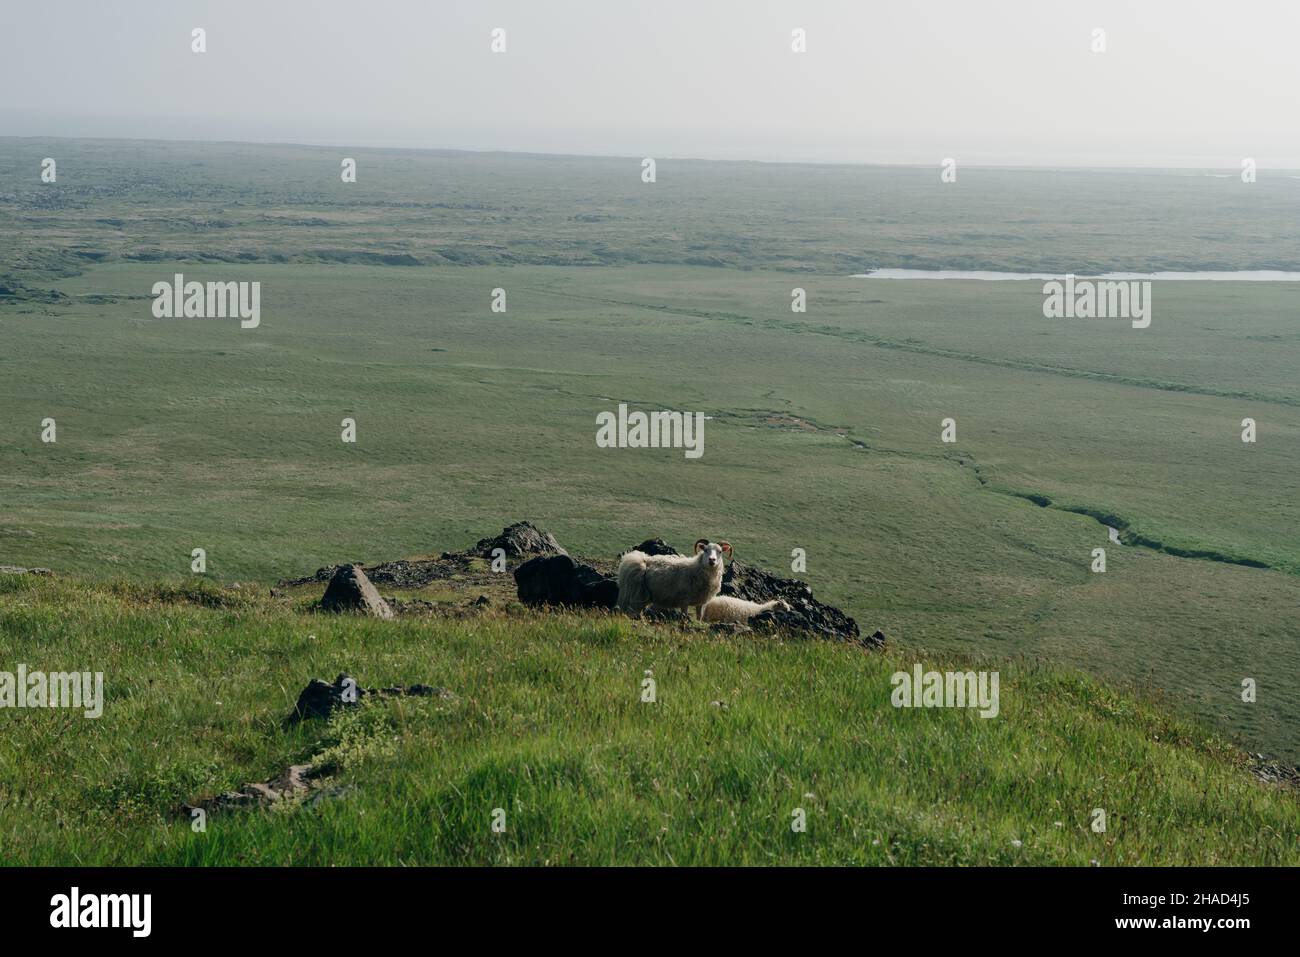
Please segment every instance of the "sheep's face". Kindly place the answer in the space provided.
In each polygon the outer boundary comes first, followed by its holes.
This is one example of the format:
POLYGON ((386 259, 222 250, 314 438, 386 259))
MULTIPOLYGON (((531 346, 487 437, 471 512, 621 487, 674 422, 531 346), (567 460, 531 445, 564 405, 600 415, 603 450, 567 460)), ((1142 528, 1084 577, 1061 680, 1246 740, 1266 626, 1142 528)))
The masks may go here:
POLYGON ((704 564, 710 568, 722 567, 724 554, 729 557, 732 555, 732 546, 726 542, 717 543, 711 542, 706 539, 700 539, 695 544, 695 555, 703 557, 704 564))

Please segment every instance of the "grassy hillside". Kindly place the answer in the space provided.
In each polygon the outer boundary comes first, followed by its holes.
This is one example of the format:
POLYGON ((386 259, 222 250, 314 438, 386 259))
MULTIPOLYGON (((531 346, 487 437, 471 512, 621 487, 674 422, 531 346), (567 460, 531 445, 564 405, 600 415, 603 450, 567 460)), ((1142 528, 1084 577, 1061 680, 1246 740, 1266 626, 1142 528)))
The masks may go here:
POLYGON ((1257 781, 1243 756, 1199 725, 1076 673, 1015 660, 902 651, 869 654, 856 647, 641 623, 605 616, 541 615, 499 604, 481 613, 448 604, 444 612, 391 622, 313 614, 305 597, 272 597, 252 586, 235 593, 206 585, 94 584, 56 577, 0 576, 0 637, 7 659, 50 671, 83 668, 105 672, 107 704, 99 720, 55 710, 9 711, 0 759, 0 828, 9 864, 426 864, 447 863, 604 864, 1298 864, 1300 807, 1295 790, 1257 781), (929 668, 999 670, 1001 714, 985 720, 968 711, 892 708, 890 675, 919 661, 929 668), (197 834, 177 807, 306 762, 328 770, 319 800, 291 802, 274 809, 217 811, 197 834), (281 724, 308 678, 344 671, 367 687, 422 682, 447 687, 454 698, 389 698, 288 729, 281 724), (648 671, 657 683, 657 703, 641 703, 641 682, 648 671), (1089 817, 1098 806, 1107 813, 1106 833, 1093 833, 1089 817), (807 813, 807 832, 790 830, 796 807, 807 813), (505 810, 505 833, 490 829, 496 808, 505 810))
POLYGON ((1271 172, 1257 183, 1159 172, 963 170, 959 184, 945 188, 934 170, 661 162, 658 184, 641 184, 636 160, 362 151, 358 184, 338 181, 339 151, 317 148, 0 139, 0 350, 0 563, 47 566, 90 579, 174 580, 188 574, 191 549, 206 548, 211 579, 272 581, 346 559, 373 560, 462 546, 516 518, 534 519, 576 552, 607 558, 652 534, 683 544, 703 535, 732 540, 741 557, 785 573, 794 548, 807 550, 806 578, 820 595, 906 648, 1050 660, 1128 688, 1162 690, 1170 709, 1207 721, 1242 745, 1300 763, 1300 389, 1300 284, 1156 283, 1152 327, 1044 320, 1039 283, 855 281, 847 273, 875 265, 1045 269, 1299 268, 1300 180, 1271 172), (179 270, 191 279, 262 282, 262 324, 152 319, 149 289, 179 270), (596 415, 619 404, 707 413, 704 455, 595 447, 596 415), (39 160, 58 157, 59 183, 39 183, 39 160), (792 287, 808 290, 808 313, 790 312, 792 287), (1092 548, 1107 547, 1106 574, 1089 572, 1092 548), (940 420, 957 419, 957 443, 940 443, 940 420), (1240 442, 1242 418, 1257 419, 1259 442, 1240 442), (357 444, 340 442, 342 418, 357 419, 357 444), (508 290, 508 312, 489 311, 493 288, 508 290), (40 442, 43 418, 57 419, 58 443, 40 442), (1099 518, 1122 529, 1123 545, 1110 544, 1099 518), (1245 678, 1258 683, 1258 702, 1240 701, 1245 678))
POLYGON ((741 557, 786 570, 794 547, 808 550, 807 578, 820 594, 907 646, 1048 657, 1119 681, 1164 688, 1175 706, 1217 722, 1252 747, 1300 761, 1300 631, 1293 611, 1300 603, 1300 397, 1292 371, 1300 360, 1288 287, 1229 284, 1162 284, 1151 330, 1044 325, 1035 290, 1019 283, 911 283, 646 266, 601 270, 177 265, 197 278, 257 278, 265 283, 262 327, 152 320, 145 295, 159 267, 113 263, 58 283, 68 302, 0 306, 7 345, 1 363, 0 561, 104 577, 164 578, 188 574, 191 549, 205 547, 213 579, 271 581, 345 559, 375 560, 467 544, 514 518, 532 518, 580 553, 609 557, 652 534, 687 543, 702 534, 734 541, 741 557), (620 403, 708 413, 703 458, 687 461, 679 450, 608 450, 595 447, 596 414, 620 403), (1271 564, 1269 570, 1177 556, 1135 544, 1133 534, 1169 547, 1271 564), (1111 546, 1098 520, 1071 508, 1124 520, 1128 546, 1111 546), (788 289, 798 283, 810 289, 810 313, 791 314, 788 289), (1259 420, 1260 443, 1243 445, 1238 424, 1247 414, 1259 420), (959 424, 956 445, 939 442, 939 421, 953 415, 959 424), (488 311, 490 289, 507 287, 509 312, 488 311), (1107 573, 1089 572, 1090 550, 1108 546, 1107 573), (357 419, 357 445, 340 442, 342 417, 357 419), (1258 703, 1239 701, 1244 677, 1259 682, 1258 703), (58 421, 58 443, 39 441, 44 417, 58 421))

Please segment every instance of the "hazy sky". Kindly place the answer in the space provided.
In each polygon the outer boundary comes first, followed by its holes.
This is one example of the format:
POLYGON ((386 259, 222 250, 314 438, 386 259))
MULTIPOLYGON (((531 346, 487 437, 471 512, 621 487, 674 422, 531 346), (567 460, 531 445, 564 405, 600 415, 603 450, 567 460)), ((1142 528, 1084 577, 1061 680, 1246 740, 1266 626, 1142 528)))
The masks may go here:
POLYGON ((1300 0, 1120 0, 889 0, 356 0, 0 0, 0 135, 99 136, 495 149, 643 156, 936 164, 949 155, 961 164, 1182 165, 1238 168, 1244 156, 1264 167, 1300 167, 1300 0), (190 52, 193 27, 207 29, 207 53, 190 52), (490 52, 490 31, 506 29, 507 53, 490 52), (807 30, 807 53, 791 52, 791 30, 807 30), (1093 28, 1105 29, 1106 53, 1092 53, 1093 28))

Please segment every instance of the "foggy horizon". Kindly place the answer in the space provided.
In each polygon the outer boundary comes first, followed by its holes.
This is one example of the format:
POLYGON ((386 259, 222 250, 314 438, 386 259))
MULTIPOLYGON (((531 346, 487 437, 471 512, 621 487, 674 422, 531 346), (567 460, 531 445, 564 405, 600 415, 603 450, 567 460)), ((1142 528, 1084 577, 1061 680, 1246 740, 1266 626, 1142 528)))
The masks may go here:
MULTIPOLYGON (((219 139, 202 137, 85 135, 79 134, 0 134, 0 140, 26 140, 111 141, 130 143, 173 143, 278 147, 314 149, 344 149, 440 153, 495 154, 538 157, 600 159, 642 159, 641 154, 629 152, 592 152, 482 146, 411 145, 382 142, 355 142, 345 143, 324 141, 256 139, 219 139)), ((1206 163, 1123 164, 1111 163, 993 162, 965 162, 961 168, 972 169, 1078 172, 1094 171, 1183 172, 1198 171, 1235 179, 1239 167, 1219 167, 1206 163)), ((761 165, 926 168, 940 166, 939 162, 835 159, 808 159, 661 153, 654 158, 661 161, 723 163, 749 163, 761 165)), ((1300 171, 1299 159, 1295 165, 1256 165, 1259 170, 1290 173, 1300 171)))
POLYGON ((675 0, 647 8, 609 8, 580 0, 538 6, 513 2, 426 5, 390 0, 361 8, 340 0, 265 8, 237 2, 140 3, 122 11, 87 4, 9 9, 0 18, 0 136, 228 142, 825 164, 935 166, 949 156, 963 166, 1078 168, 1203 168, 1236 171, 1248 156, 1263 169, 1300 169, 1300 131, 1284 120, 1293 106, 1297 76, 1288 39, 1300 31, 1300 8, 1268 3, 1250 16, 1226 16, 1212 3, 1099 4, 1083 12, 1012 0, 988 10, 945 1, 919 9, 867 9, 844 3, 718 3, 701 10, 675 0), (191 29, 206 30, 206 53, 191 52, 191 29), (492 53, 490 31, 506 30, 507 51, 492 53), (806 30, 806 52, 791 51, 793 29, 806 30), (1105 52, 1092 51, 1095 29, 1105 30, 1105 52))

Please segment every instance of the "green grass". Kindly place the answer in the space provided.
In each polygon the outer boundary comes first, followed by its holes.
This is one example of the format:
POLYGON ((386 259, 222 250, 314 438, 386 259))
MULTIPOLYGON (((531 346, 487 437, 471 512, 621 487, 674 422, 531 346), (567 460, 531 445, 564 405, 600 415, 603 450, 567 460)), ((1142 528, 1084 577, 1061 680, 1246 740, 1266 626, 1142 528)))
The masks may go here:
POLYGON ((1300 180, 1270 174, 1246 189, 1239 181, 1142 171, 963 171, 960 186, 941 189, 933 170, 662 162, 657 185, 640 184, 637 160, 368 151, 355 189, 338 182, 338 151, 320 148, 0 139, 0 281, 16 291, 0 300, 0 563, 46 566, 90 579, 168 580, 188 573, 191 549, 205 547, 211 579, 269 582, 341 561, 386 559, 463 547, 519 518, 550 528, 575 553, 607 558, 650 535, 687 543, 702 535, 733 541, 741 558, 784 572, 794 547, 808 550, 806 578, 817 592, 902 648, 1042 659, 1127 687, 1161 689, 1171 710, 1206 721, 1242 745, 1300 763, 1300 388, 1297 284, 1156 283, 1152 327, 1043 320, 1039 284, 859 281, 846 274, 873 266, 1035 269, 1300 268, 1300 180), (619 403, 709 413, 704 457, 692 462, 673 450, 615 451, 595 448, 595 415, 619 403), (149 288, 178 270, 189 278, 262 281, 263 325, 151 319, 149 288), (1098 516, 1121 521, 1127 545, 1109 546, 1098 516), (41 157, 59 158, 59 184, 38 183, 41 157), (1088 572, 1092 548, 1108 547, 1106 575, 1088 572), (359 443, 339 442, 342 417, 357 419, 359 443), (809 312, 790 313, 792 287, 808 289, 809 312), (509 312, 489 312, 491 289, 507 288, 509 312), (940 420, 957 418, 958 443, 939 442, 940 420), (1245 416, 1259 422, 1257 445, 1238 439, 1245 416), (58 420, 58 443, 39 442, 44 417, 58 420), (1240 702, 1243 679, 1259 683, 1257 703, 1240 702))
POLYGON ((463 547, 514 519, 533 519, 578 553, 609 558, 650 535, 687 543, 702 534, 734 541, 741 557, 781 571, 797 546, 808 550, 807 578, 820 595, 904 646, 1042 656, 1121 682, 1163 687, 1176 707, 1214 722, 1251 747, 1300 761, 1300 636, 1293 610, 1300 605, 1300 408, 1293 406, 1295 347, 1251 340, 1290 323, 1285 289, 1162 285, 1157 293, 1170 315, 1163 345, 1121 329, 1046 328, 1023 284, 896 283, 650 266, 581 271, 546 267, 414 269, 309 265, 180 267, 197 277, 258 278, 266 284, 262 328, 147 319, 148 301, 120 298, 149 286, 158 268, 114 263, 58 283, 72 295, 99 291, 117 302, 0 309, 7 340, 0 391, 5 441, 0 447, 0 560, 93 576, 155 579, 188 573, 192 548, 205 547, 213 579, 272 581, 345 560, 377 560, 463 547), (706 412, 705 456, 690 462, 675 450, 620 451, 595 448, 595 414, 618 403, 706 412), (982 355, 1064 363, 1135 379, 1144 364, 1156 378, 1207 387, 1243 383, 1259 395, 1250 401, 980 362, 876 344, 870 337, 982 355), (1110 545, 1106 575, 1089 573, 1091 548, 1109 545, 1099 521, 1072 509, 1120 516, 1129 536, 1271 564, 1267 570, 1110 545), (1225 358, 1219 381, 1170 363, 1169 346, 1225 358), (795 282, 812 289, 812 313, 794 317, 784 305, 795 282), (1215 316, 1242 295, 1252 305, 1226 330, 1215 316), (489 289, 504 282, 510 293, 508 314, 488 312, 489 289), (1238 423, 1247 414, 1260 421, 1260 443, 1243 446, 1238 423), (1238 697, 1243 677, 1260 683, 1260 701, 1244 706, 1238 697), (939 442, 940 419, 957 417, 958 444, 939 442), (338 441, 344 415, 358 421, 356 446, 338 441), (58 443, 39 442, 41 419, 57 419, 58 443))
POLYGON ((601 616, 553 615, 498 609, 475 619, 381 622, 300 612, 251 588, 236 594, 200 584, 118 584, 0 577, 0 636, 9 659, 49 671, 82 668, 104 672, 107 701, 102 719, 56 710, 9 711, 0 763, 0 828, 8 864, 1090 864, 1300 864, 1300 804, 1294 791, 1257 782, 1242 755, 1200 724, 1177 718, 1147 696, 1119 693, 1075 672, 1026 660, 892 650, 881 655, 842 645, 685 630, 601 616), (966 711, 892 708, 890 675, 920 660, 928 668, 999 670, 1001 714, 988 720, 966 711), (332 766, 337 797, 269 809, 216 812, 197 834, 176 807, 305 762, 332 766), (426 682, 452 689, 456 699, 394 698, 287 730, 280 724, 308 677, 352 672, 364 686, 426 682), (648 669, 657 683, 657 703, 641 703, 641 680, 648 669), (1093 833, 1089 817, 1098 806, 1107 813, 1107 832, 1093 833), (807 812, 807 833, 790 830, 795 807, 807 812), (495 808, 505 809, 505 833, 490 829, 495 808))

